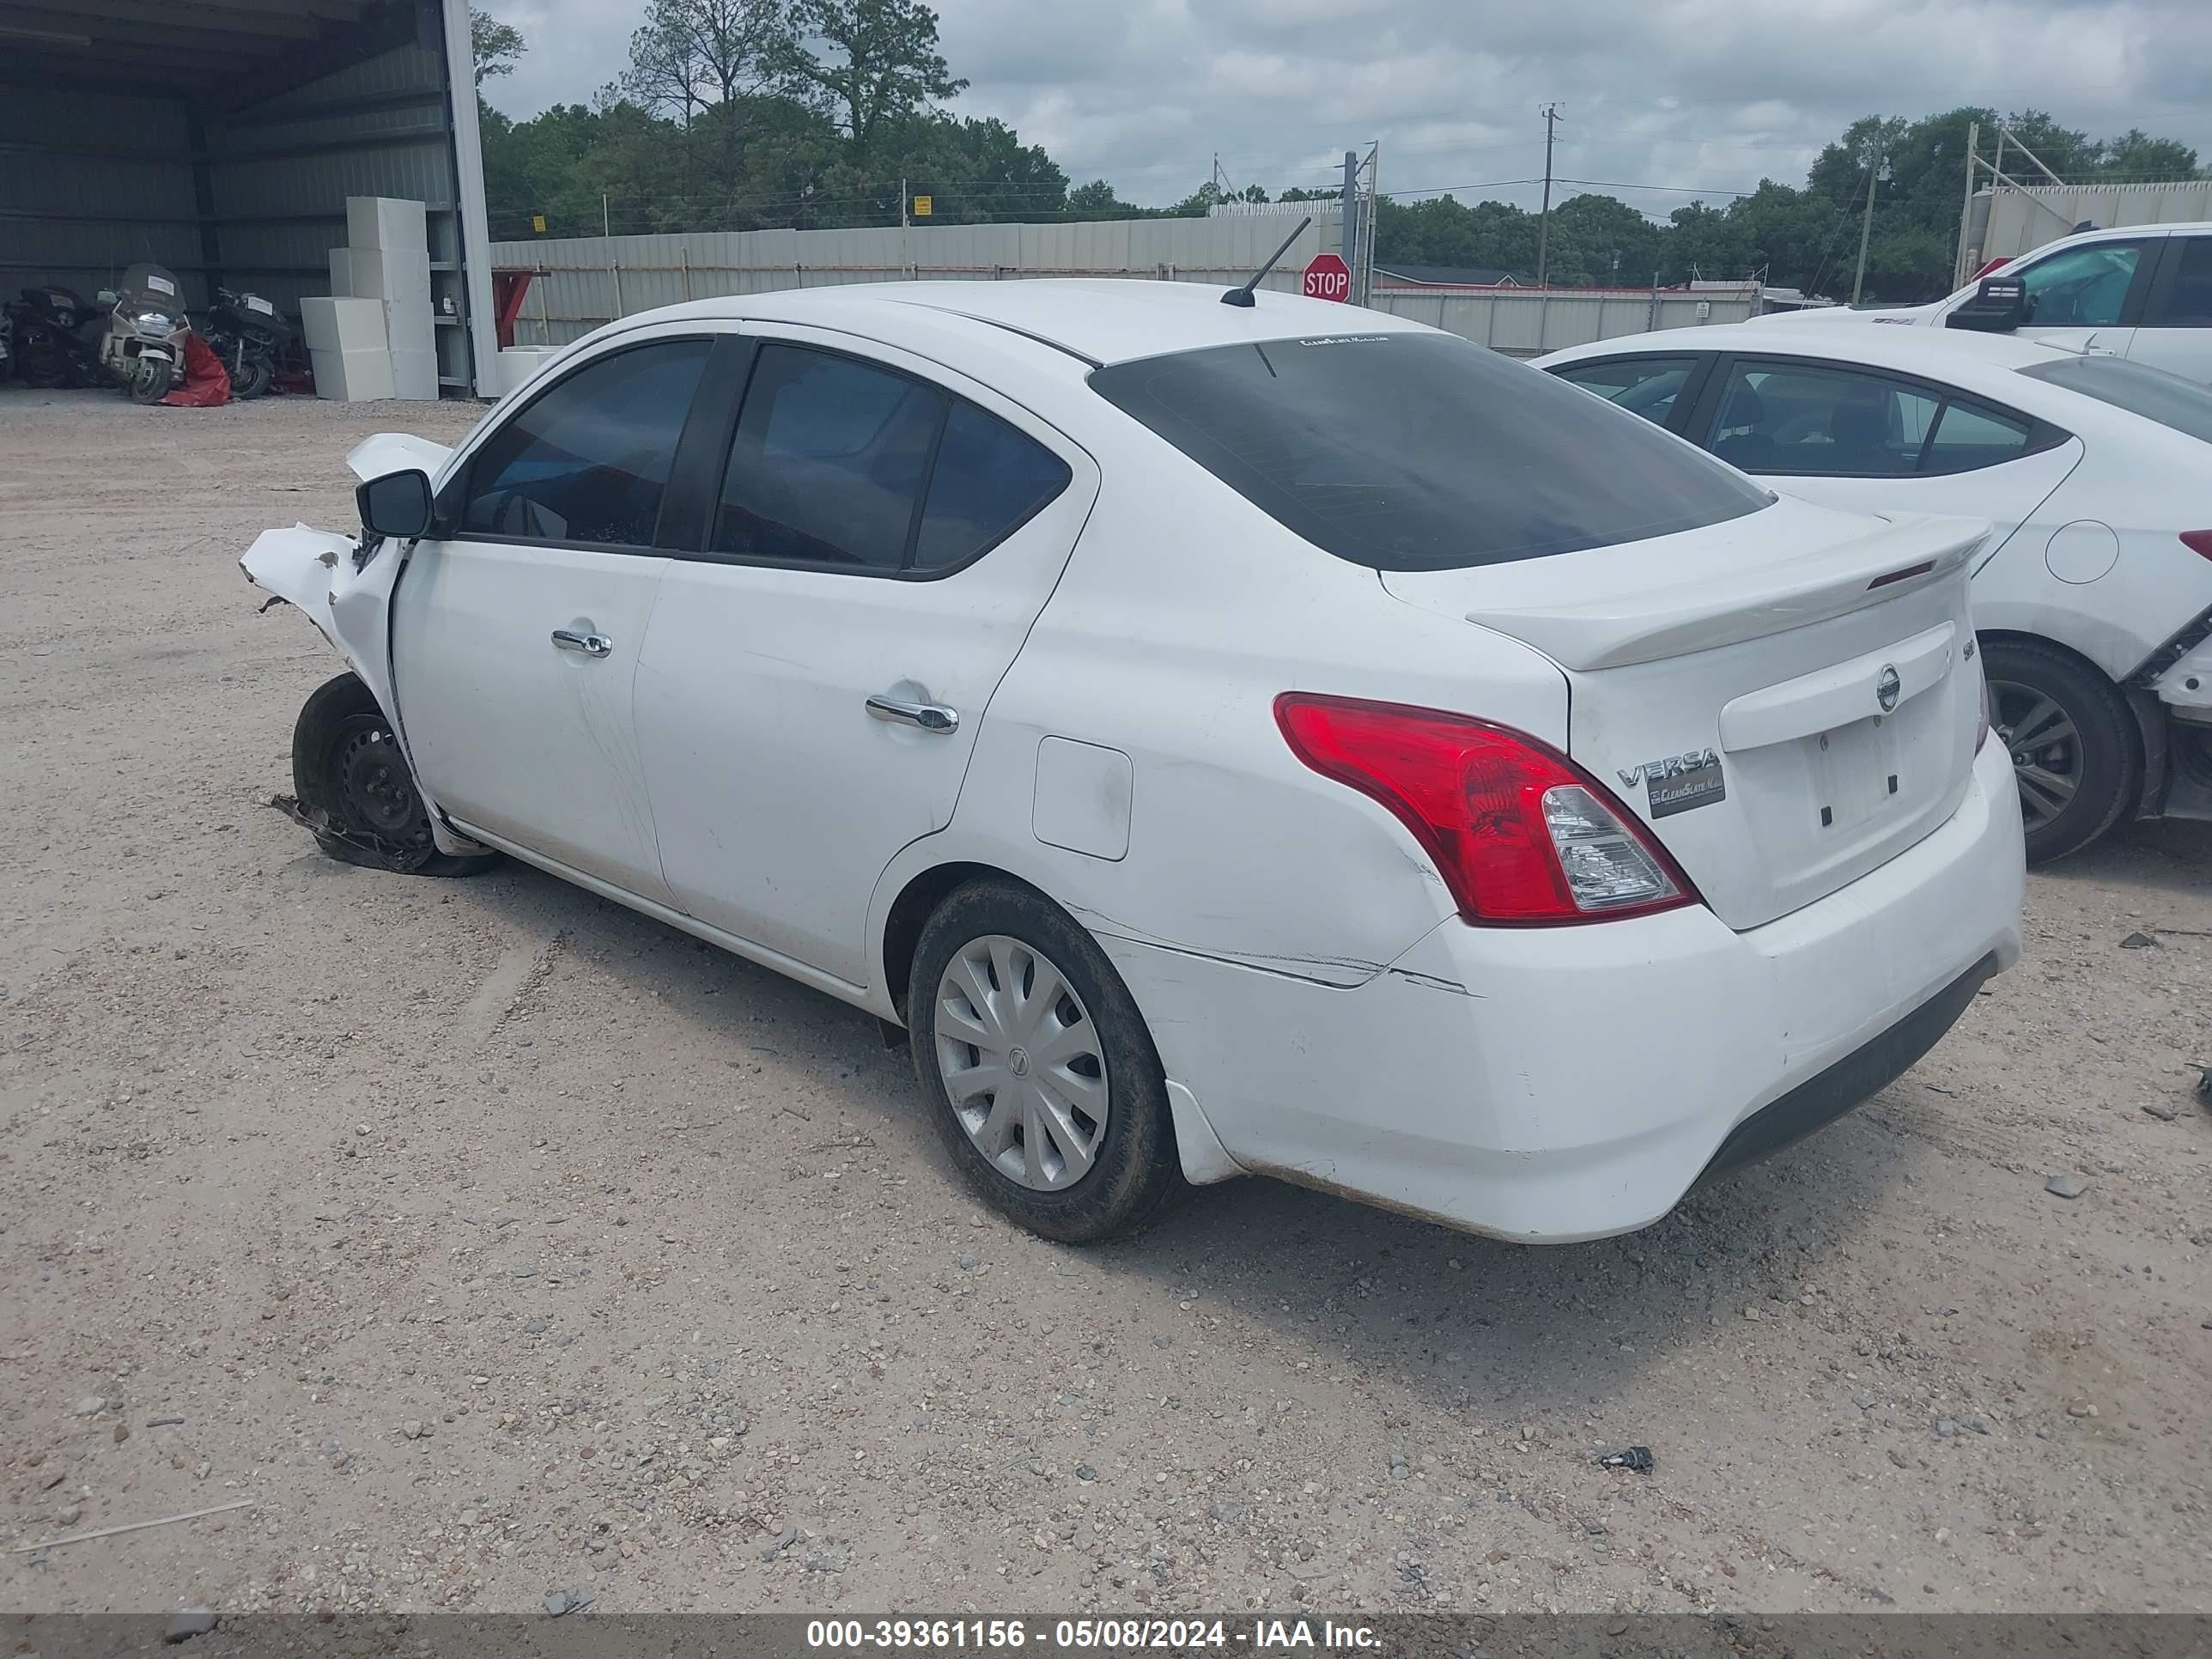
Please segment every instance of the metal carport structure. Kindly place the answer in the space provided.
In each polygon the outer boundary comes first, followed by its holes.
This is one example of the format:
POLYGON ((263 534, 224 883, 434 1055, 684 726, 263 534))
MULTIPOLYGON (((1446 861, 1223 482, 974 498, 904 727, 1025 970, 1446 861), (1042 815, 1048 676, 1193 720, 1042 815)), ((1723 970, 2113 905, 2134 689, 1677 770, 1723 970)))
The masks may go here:
POLYGON ((301 296, 330 292, 327 251, 345 242, 345 198, 371 194, 421 199, 427 204, 440 382, 443 390, 491 395, 497 385, 489 256, 467 0, 0 0, 0 292, 49 281, 91 293, 136 261, 156 261, 175 270, 196 313, 217 283, 260 293, 294 313, 301 296))

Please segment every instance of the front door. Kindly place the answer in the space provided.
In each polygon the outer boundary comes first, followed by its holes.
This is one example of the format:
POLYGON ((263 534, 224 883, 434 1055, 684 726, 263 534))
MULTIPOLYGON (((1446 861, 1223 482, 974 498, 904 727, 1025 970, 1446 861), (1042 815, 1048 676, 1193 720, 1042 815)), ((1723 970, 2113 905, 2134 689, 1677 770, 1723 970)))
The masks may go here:
POLYGON ((459 824, 643 897, 667 903, 630 708, 633 683, 667 557, 655 545, 679 440, 712 343, 694 337, 649 339, 589 359, 511 414, 469 454, 440 494, 453 532, 417 544, 392 602, 394 679, 411 761, 427 791, 459 824))
POLYGON ((997 395, 920 359, 820 330, 763 330, 702 558, 674 562, 662 580, 637 676, 636 723, 666 877, 681 908, 700 920, 855 987, 868 983, 865 915, 877 879, 902 847, 949 823, 986 707, 1062 571, 1098 488, 1096 467, 1080 447, 997 395))
POLYGON ((2152 236, 2144 240, 2088 243, 2057 252, 2015 272, 2026 286, 2032 309, 2029 321, 2018 331, 2018 336, 2070 350, 2127 356, 2163 238, 2152 236))

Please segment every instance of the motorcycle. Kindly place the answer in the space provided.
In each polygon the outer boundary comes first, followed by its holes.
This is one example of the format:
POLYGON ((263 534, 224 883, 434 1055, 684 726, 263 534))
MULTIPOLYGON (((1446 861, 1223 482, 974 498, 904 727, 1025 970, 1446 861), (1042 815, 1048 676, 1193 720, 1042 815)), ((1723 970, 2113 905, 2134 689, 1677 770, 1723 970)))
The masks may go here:
POLYGON ((20 301, 5 308, 13 328, 15 374, 27 386, 46 390, 92 385, 99 374, 97 349, 86 337, 101 312, 72 290, 55 284, 22 288, 20 301))
POLYGON ((14 321, 12 310, 0 307, 0 383, 4 383, 12 374, 14 367, 13 356, 14 321))
POLYGON ((241 399, 258 398, 269 391, 278 368, 291 343, 291 331, 271 302, 259 295, 218 288, 203 332, 207 344, 223 365, 230 380, 233 394, 241 399))
POLYGON ((128 267, 99 346, 100 368, 125 388, 133 401, 143 404, 159 403, 184 377, 183 336, 191 331, 175 276, 161 266, 143 263, 128 267))

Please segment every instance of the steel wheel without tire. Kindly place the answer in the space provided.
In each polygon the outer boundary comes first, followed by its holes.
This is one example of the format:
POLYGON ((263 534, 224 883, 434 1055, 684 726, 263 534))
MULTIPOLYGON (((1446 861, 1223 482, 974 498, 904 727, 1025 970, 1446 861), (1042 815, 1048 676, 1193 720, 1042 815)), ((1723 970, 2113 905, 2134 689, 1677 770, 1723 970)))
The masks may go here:
POLYGON ((942 902, 924 929, 911 969, 908 1006, 916 1069, 933 1099, 939 1136, 970 1183, 1000 1212, 1044 1237, 1091 1243, 1140 1225, 1182 1184, 1159 1059, 1127 989, 1091 936, 1041 894, 1008 880, 984 880, 961 888, 942 902))
POLYGON ((2097 671, 2056 647, 2030 641, 2000 641, 1986 645, 1984 661, 1990 694, 1993 740, 2004 744, 2012 759, 2031 862, 2076 852, 2105 834, 2134 805, 2141 786, 2142 761, 2132 719, 2118 690, 2097 671))
POLYGON ((295 724, 293 759, 297 803, 325 851, 346 861, 411 873, 441 876, 473 873, 496 862, 496 855, 458 856, 437 849, 428 812, 389 722, 364 682, 349 672, 328 681, 307 699, 295 724))

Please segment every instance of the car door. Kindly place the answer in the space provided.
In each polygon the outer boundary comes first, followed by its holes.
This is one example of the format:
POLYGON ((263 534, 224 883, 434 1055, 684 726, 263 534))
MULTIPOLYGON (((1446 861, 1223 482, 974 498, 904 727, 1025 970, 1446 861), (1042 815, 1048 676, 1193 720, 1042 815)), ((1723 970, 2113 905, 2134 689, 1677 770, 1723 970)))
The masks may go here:
POLYGON ((2130 359, 2204 384, 2212 384, 2212 234, 2169 235, 2128 351, 2130 359))
POLYGON ((754 348, 743 405, 727 446, 703 548, 663 578, 639 667, 635 717, 665 872, 679 905, 697 920, 853 987, 866 984, 866 910, 876 881, 900 848, 950 823, 978 724, 1068 558, 1099 486, 1096 465, 1078 445, 993 392, 896 349, 805 327, 749 325, 754 348))
POLYGON ((1717 364, 1699 399, 1692 434, 1703 447, 1781 490, 1828 506, 1865 513, 1919 511, 1990 519, 1998 528, 1985 557, 2034 514, 2081 458, 2079 441, 2045 422, 1938 382, 1831 360, 1729 355, 1717 364))
POLYGON ((2163 236, 2148 234, 2139 240, 2097 241, 2062 249, 2008 274, 2025 283, 2031 308, 2029 320, 2017 331, 2018 336, 2068 349, 2127 356, 2150 285, 2163 236))
POLYGON ((712 339, 696 331, 647 331, 575 364, 493 425, 441 484, 441 536, 419 541, 392 599, 394 682, 412 763, 430 796, 465 830, 650 900, 668 903, 632 721, 632 687, 656 593, 669 561, 660 546, 679 441, 709 360, 712 339))

